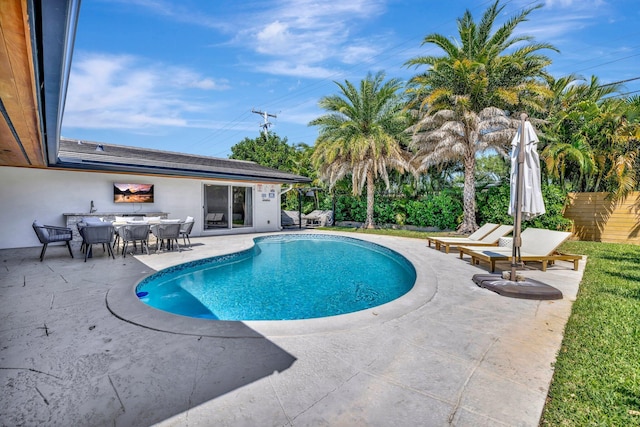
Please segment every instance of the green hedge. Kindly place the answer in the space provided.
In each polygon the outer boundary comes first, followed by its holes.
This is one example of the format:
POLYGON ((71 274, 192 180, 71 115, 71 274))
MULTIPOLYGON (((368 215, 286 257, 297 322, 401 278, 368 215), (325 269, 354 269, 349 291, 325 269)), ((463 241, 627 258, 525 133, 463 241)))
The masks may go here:
MULTIPOLYGON (((375 196, 374 221, 378 225, 385 224, 410 225, 421 227, 436 227, 443 230, 452 230, 457 228, 462 220, 463 212, 462 189, 450 189, 435 194, 423 196, 416 199, 410 199, 402 196, 392 197, 381 195, 375 196)), ((480 191, 476 194, 477 206, 477 224, 489 222, 513 225, 513 219, 508 213, 510 193, 509 182, 480 191)), ((566 195, 559 186, 543 184, 542 189, 547 213, 530 221, 523 221, 523 228, 532 227, 556 230, 571 230, 571 221, 561 215, 566 202, 566 195)), ((336 221, 366 222, 366 196, 338 195, 336 199, 336 221)))
MULTIPOLYGON (((462 214, 462 198, 459 191, 452 190, 433 195, 425 196, 415 200, 401 197, 376 196, 374 208, 374 223, 382 224, 412 225, 422 227, 437 227, 441 229, 455 229, 461 220, 462 214)), ((366 218, 366 196, 339 195, 336 199, 336 221, 347 221, 364 222, 366 218)))

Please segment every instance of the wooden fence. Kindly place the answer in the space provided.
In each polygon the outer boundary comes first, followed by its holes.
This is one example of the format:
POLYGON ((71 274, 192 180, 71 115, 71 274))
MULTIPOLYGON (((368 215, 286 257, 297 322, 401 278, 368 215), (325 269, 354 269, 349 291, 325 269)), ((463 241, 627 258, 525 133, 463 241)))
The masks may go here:
POLYGON ((581 240, 619 243, 640 244, 640 192, 633 192, 625 199, 616 203, 608 199, 608 193, 599 192, 597 193, 569 193, 569 202, 564 212, 564 216, 574 221, 573 230, 574 235, 581 240))

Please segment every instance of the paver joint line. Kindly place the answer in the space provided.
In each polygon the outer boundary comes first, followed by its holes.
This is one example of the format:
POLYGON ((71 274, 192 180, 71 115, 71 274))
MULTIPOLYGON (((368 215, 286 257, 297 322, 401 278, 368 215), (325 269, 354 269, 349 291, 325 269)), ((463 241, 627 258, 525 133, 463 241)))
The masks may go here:
POLYGON ((473 376, 478 368, 483 362, 485 358, 488 353, 498 340, 498 337, 492 337, 490 345, 486 348, 481 357, 474 365, 469 374, 465 380, 459 393, 453 409, 448 418, 449 424, 452 424, 455 417, 457 413, 463 396, 466 388, 470 380, 473 376))

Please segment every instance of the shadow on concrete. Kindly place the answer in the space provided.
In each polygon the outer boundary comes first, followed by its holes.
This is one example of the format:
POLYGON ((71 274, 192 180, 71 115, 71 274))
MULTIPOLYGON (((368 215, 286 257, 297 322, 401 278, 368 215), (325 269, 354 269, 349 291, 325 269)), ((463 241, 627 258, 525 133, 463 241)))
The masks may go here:
MULTIPOLYGON (((150 425, 180 414, 199 405, 285 370, 292 366, 296 358, 241 322, 221 322, 198 319, 191 335, 139 326, 134 319, 120 319, 108 309, 105 302, 120 292, 131 291, 137 282, 155 271, 133 258, 99 259, 84 263, 81 257, 72 259, 61 251, 39 263, 38 248, 0 250, 0 385, 4 393, 0 403, 0 425, 150 425)), ((170 324, 180 325, 182 316, 173 315, 170 324)), ((142 304, 134 295, 130 302, 142 304)))

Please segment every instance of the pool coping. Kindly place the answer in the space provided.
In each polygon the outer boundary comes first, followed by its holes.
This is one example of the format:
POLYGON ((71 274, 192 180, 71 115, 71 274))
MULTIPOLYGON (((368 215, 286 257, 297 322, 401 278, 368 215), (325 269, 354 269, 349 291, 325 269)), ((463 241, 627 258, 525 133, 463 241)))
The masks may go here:
MULTIPOLYGON (((230 321, 194 318, 170 313, 151 307, 138 299, 135 294, 137 283, 133 286, 126 284, 113 286, 106 294, 106 306, 113 315, 126 322, 150 329, 177 334, 199 336, 231 338, 256 338, 266 336, 279 336, 302 335, 369 327, 393 320, 411 312, 428 303, 437 292, 437 281, 434 274, 432 281, 426 280, 428 271, 420 265, 417 258, 403 250, 399 245, 395 248, 392 241, 382 243, 368 236, 354 236, 350 233, 341 233, 331 232, 331 234, 372 243, 391 249, 405 257, 412 264, 416 271, 416 281, 412 289, 398 298, 385 304, 356 312, 327 317, 297 320, 230 321)), ((287 232, 246 235, 242 247, 219 254, 224 255, 249 249, 254 246, 254 238, 273 234, 281 236, 287 232)), ((140 261, 145 263, 145 255, 135 256, 140 261)), ((326 234, 319 231, 313 231, 305 234, 326 234)), ((164 268, 184 263, 176 262, 164 268)), ((142 280, 158 271, 157 269, 142 280)))

